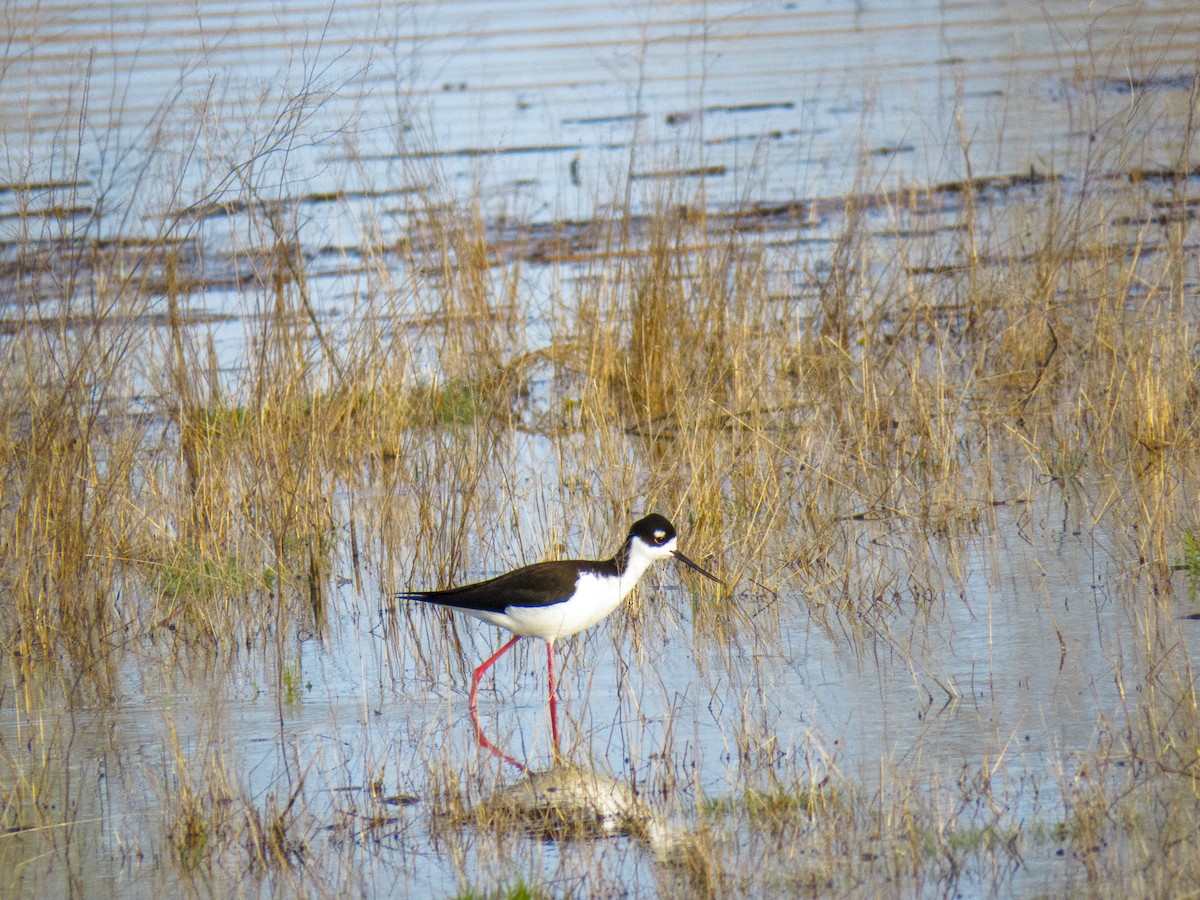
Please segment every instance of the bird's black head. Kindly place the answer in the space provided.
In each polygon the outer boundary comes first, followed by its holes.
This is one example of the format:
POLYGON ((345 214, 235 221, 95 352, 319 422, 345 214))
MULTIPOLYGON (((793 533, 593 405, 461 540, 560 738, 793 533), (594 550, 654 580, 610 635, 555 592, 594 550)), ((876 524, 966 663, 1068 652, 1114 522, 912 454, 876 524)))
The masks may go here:
POLYGON ((631 527, 623 553, 640 553, 652 560, 668 558, 672 557, 699 572, 706 577, 719 584, 723 584, 717 577, 694 562, 676 549, 676 532, 674 526, 664 517, 658 514, 651 514, 638 521, 631 527))
POLYGON ((676 531, 671 522, 661 515, 652 513, 634 523, 627 538, 627 542, 638 538, 649 547, 661 547, 670 543, 676 536, 676 531))

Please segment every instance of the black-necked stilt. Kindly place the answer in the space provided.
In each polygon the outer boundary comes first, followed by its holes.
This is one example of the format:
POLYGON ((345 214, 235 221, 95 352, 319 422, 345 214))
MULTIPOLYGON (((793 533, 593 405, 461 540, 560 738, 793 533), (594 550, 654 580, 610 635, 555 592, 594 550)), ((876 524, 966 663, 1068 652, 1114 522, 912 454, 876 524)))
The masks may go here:
POLYGON ((676 550, 677 534, 671 523, 661 515, 651 514, 635 522, 622 546, 611 559, 598 561, 570 560, 535 563, 478 583, 434 591, 406 591, 396 594, 397 599, 424 601, 442 605, 509 630, 514 636, 474 671, 468 703, 481 745, 497 752, 483 737, 476 714, 478 686, 483 673, 522 637, 537 637, 546 641, 549 682, 549 702, 555 750, 559 747, 553 646, 556 639, 572 635, 594 624, 614 611, 653 562, 674 557, 720 585, 722 581, 676 550))

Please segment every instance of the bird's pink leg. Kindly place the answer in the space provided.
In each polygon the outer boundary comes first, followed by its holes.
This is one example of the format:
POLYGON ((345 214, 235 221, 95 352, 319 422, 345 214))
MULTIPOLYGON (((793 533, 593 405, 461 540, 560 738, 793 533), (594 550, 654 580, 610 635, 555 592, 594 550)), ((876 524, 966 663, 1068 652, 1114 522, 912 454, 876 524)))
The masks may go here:
POLYGON ((471 687, 469 701, 470 710, 474 713, 477 707, 477 694, 479 683, 483 674, 506 652, 519 640, 519 636, 514 636, 495 653, 474 670, 471 687))
POLYGON ((505 753, 498 747, 492 744, 484 735, 477 713, 477 693, 480 680, 485 671, 491 666, 518 641, 520 636, 514 636, 494 654, 474 670, 469 699, 469 708, 479 746, 487 750, 494 755, 525 771, 526 766, 505 753))
POLYGON ((556 681, 554 674, 554 657, 552 641, 547 641, 548 676, 549 684, 549 705, 554 747, 554 754, 556 761, 561 754, 557 717, 556 681))

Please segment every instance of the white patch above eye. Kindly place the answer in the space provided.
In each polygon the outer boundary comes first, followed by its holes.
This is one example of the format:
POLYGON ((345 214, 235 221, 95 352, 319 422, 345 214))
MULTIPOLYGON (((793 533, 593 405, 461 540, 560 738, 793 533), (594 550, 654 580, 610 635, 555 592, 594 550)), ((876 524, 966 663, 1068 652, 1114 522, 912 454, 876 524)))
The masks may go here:
POLYGON ((666 532, 662 530, 655 530, 653 534, 656 542, 662 542, 666 536, 666 532))

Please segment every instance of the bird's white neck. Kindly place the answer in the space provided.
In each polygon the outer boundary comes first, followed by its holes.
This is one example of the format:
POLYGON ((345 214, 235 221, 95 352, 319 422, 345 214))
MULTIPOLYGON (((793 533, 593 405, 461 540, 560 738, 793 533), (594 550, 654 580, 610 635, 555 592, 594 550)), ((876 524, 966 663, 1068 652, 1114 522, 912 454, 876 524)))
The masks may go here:
POLYGON ((620 598, 624 599, 632 590, 655 559, 641 542, 635 540, 625 549, 624 560, 618 560, 618 564, 624 563, 620 576, 620 598))

